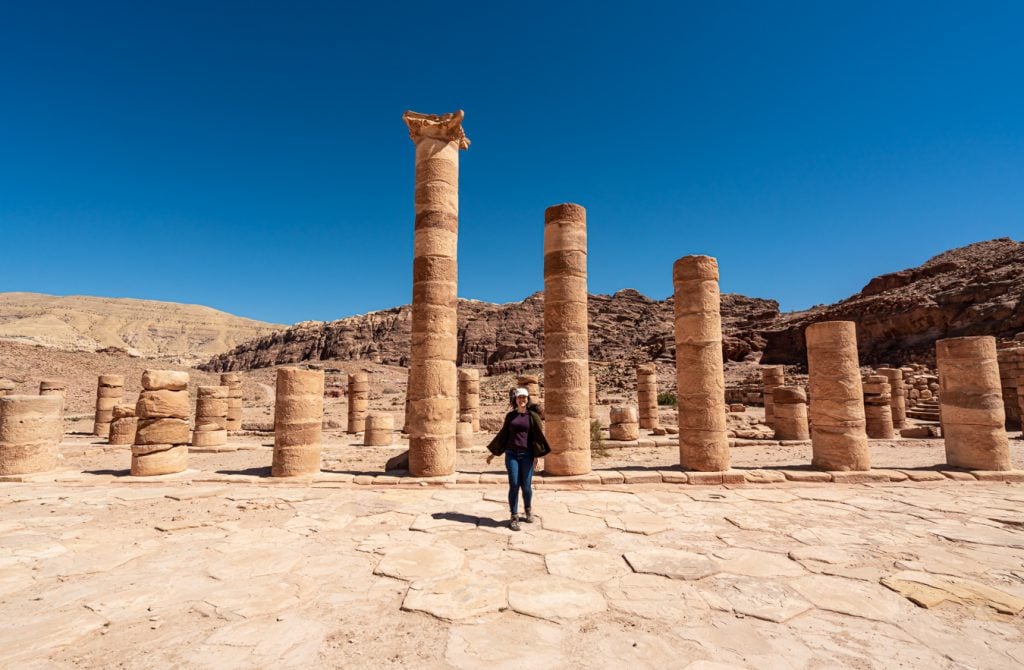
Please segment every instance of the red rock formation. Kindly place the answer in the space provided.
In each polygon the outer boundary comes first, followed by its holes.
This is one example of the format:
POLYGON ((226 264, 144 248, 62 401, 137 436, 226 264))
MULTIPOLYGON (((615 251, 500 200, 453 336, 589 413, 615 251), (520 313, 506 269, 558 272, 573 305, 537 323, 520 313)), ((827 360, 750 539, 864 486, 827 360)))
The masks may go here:
POLYGON ((936 256, 919 267, 882 275, 871 280, 861 292, 836 304, 784 315, 776 326, 762 333, 766 341, 761 363, 806 365, 806 351, 803 331, 809 324, 821 321, 849 320, 856 322, 860 359, 863 364, 887 362, 897 365, 913 361, 934 364, 934 342, 942 338, 982 335, 1010 338, 1024 329, 1024 246, 1006 237, 952 250, 936 256))

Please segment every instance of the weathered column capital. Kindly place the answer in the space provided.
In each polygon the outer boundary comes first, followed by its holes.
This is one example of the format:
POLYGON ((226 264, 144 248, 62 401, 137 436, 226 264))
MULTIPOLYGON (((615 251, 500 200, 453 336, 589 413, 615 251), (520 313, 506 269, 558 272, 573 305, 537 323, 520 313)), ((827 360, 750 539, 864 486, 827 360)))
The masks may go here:
POLYGON ((466 150, 471 144, 462 127, 463 109, 452 113, 441 115, 422 114, 408 110, 403 115, 403 119, 409 128, 410 137, 414 142, 418 142, 422 139, 427 138, 456 143, 459 149, 466 150))

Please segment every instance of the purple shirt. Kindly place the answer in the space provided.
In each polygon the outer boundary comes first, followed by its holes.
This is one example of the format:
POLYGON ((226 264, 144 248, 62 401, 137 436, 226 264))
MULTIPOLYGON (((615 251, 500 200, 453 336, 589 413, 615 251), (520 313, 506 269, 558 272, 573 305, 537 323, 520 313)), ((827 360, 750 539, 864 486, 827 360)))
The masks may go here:
POLYGON ((530 425, 530 416, 528 412, 520 413, 516 411, 516 415, 509 424, 509 437, 508 448, 517 451, 522 451, 528 449, 528 440, 530 425))

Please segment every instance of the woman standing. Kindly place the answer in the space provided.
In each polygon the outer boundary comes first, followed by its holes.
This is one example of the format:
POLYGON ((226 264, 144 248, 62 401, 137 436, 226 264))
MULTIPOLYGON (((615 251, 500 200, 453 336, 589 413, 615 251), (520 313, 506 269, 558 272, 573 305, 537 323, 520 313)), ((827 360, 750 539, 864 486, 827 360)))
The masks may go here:
POLYGON ((487 459, 488 465, 496 455, 505 454, 505 461, 509 482, 510 529, 514 531, 520 530, 520 520, 518 516, 518 502, 520 489, 522 490, 525 512, 522 522, 532 523, 532 479, 536 458, 544 456, 551 451, 543 432, 542 421, 537 411, 537 406, 530 403, 528 390, 524 388, 516 388, 513 395, 512 404, 514 409, 506 414, 502 428, 487 447, 491 454, 487 459))

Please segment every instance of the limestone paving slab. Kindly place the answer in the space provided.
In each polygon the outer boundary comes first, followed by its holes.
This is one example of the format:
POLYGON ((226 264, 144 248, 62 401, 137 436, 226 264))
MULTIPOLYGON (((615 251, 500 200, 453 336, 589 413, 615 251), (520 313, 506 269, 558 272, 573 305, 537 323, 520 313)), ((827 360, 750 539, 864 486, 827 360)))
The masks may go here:
POLYGON ((654 548, 626 553, 624 558, 635 572, 664 576, 672 579, 689 580, 698 580, 718 572, 720 568, 717 563, 706 556, 682 550, 665 548, 654 548))
POLYGON ((711 608, 757 618, 778 623, 784 622, 812 609, 814 605, 789 586, 782 582, 727 575, 719 575, 712 579, 698 583, 694 586, 711 608))
POLYGON ((688 625, 705 622, 707 618, 708 606, 697 590, 691 583, 651 574, 630 573, 604 583, 603 589, 610 608, 637 617, 688 625))
POLYGON ((471 618, 506 609, 508 605, 505 582, 494 578, 474 573, 464 572, 456 576, 411 584, 402 605, 402 609, 408 611, 420 611, 446 621, 454 621, 471 618))
POLYGON ((561 621, 580 618, 607 610, 607 604, 604 598, 596 588, 583 582, 552 575, 548 575, 531 579, 514 582, 508 585, 508 602, 511 609, 521 614, 554 621, 561 621))
POLYGON ((544 558, 549 574, 576 580, 594 583, 604 582, 627 573, 631 570, 620 555, 585 549, 548 553, 544 558))
POLYGON ((403 546, 386 548, 384 555, 373 573, 408 581, 414 581, 454 576, 460 571, 464 562, 463 552, 448 545, 436 545, 432 546, 403 546))

